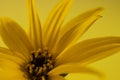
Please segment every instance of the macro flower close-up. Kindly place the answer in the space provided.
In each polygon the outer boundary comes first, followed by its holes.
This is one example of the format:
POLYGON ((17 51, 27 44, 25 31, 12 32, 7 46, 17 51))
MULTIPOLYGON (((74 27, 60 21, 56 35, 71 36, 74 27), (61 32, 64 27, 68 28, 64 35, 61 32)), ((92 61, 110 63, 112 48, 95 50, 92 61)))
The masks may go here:
POLYGON ((35 0, 27 0, 28 11, 29 19, 29 26, 27 30, 25 32, 22 28, 18 23, 11 19, 7 17, 4 17, 0 18, 0 35, 7 48, 3 47, 0 47, 0 80, 68 80, 64 77, 71 73, 88 73, 97 75, 101 77, 102 77, 102 73, 87 66, 89 64, 107 57, 120 51, 120 37, 116 36, 101 37, 93 38, 81 41, 80 42, 81 37, 92 25, 94 23, 100 18, 102 17, 102 13, 104 9, 101 7, 89 10, 75 17, 64 25, 63 24, 68 13, 74 0, 60 0, 58 4, 52 9, 47 18, 44 24, 45 25, 41 25, 41 21, 40 21, 38 13, 36 9, 35 0))

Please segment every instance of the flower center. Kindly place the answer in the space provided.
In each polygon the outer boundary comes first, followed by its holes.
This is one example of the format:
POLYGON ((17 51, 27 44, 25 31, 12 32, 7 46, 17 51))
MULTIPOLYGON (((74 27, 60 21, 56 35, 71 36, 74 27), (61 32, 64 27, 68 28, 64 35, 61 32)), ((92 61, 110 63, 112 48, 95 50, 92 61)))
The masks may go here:
POLYGON ((48 75, 47 74, 52 68, 53 70, 54 65, 54 61, 51 54, 48 54, 48 51, 46 50, 43 52, 39 52, 41 51, 35 52, 33 52, 32 55, 31 61, 27 64, 27 68, 28 74, 31 80, 48 80, 48 75))

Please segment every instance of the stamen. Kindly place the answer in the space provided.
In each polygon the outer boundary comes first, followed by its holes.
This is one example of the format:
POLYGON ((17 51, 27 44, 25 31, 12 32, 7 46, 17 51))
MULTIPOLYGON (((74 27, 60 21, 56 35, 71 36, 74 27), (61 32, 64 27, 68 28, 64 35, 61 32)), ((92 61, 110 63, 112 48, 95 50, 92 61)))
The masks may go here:
POLYGON ((48 54, 48 52, 46 49, 44 52, 36 51, 38 52, 34 52, 33 51, 31 60, 27 65, 27 70, 29 77, 30 75, 31 80, 48 80, 48 78, 47 74, 50 70, 54 68, 54 59, 53 59, 51 54, 48 54))

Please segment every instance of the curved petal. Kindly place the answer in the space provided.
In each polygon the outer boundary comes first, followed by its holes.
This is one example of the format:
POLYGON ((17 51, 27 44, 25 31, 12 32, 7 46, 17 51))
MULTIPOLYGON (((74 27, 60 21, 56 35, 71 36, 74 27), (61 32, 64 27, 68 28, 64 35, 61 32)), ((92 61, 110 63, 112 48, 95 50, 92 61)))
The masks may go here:
POLYGON ((50 75, 48 76, 49 80, 66 80, 66 79, 60 76, 56 75, 50 75))
POLYGON ((9 60, 5 59, 1 58, 3 59, 0 58, 0 80, 28 80, 23 76, 25 76, 24 71, 23 73, 20 69, 20 66, 13 62, 9 60))
POLYGON ((48 19, 47 19, 45 24, 44 27, 44 32, 45 40, 44 38, 45 42, 45 47, 49 48, 47 49, 51 48, 52 48, 52 47, 55 43, 57 39, 58 35, 60 29, 62 24, 63 24, 65 18, 69 10, 73 0, 61 0, 61 1, 58 5, 57 3, 57 7, 56 5, 55 7, 51 12, 48 17, 48 19))
POLYGON ((15 54, 13 53, 9 50, 9 49, 1 47, 0 48, 0 53, 11 55, 15 54))
POLYGON ((34 0, 28 0, 28 4, 29 16, 29 26, 30 24, 29 29, 29 37, 36 51, 37 50, 40 48, 42 49, 43 48, 42 39, 42 33, 41 26, 38 14, 37 13, 36 8, 34 2, 34 0))
POLYGON ((22 53, 22 55, 26 56, 24 57, 29 57, 29 54, 32 49, 31 43, 30 42, 27 36, 26 35, 26 34, 22 28, 15 22, 12 20, 8 18, 1 18, 0 21, 0 33, 2 38, 5 43, 9 48, 10 49, 13 51, 18 51, 16 52, 22 53))
POLYGON ((61 55, 59 55, 56 59, 56 65, 58 65, 68 63, 72 63, 79 62, 82 66, 84 63, 84 65, 97 60, 104 58, 115 53, 116 52, 120 51, 120 37, 105 37, 103 38, 99 38, 91 39, 81 42, 78 43, 62 52, 61 55))
POLYGON ((79 65, 81 64, 76 64, 72 63, 74 64, 61 65, 57 67, 56 67, 47 74, 51 74, 58 75, 68 73, 66 74, 73 73, 87 73, 96 75, 101 78, 105 77, 104 76, 102 73, 94 69, 87 67, 79 65))
POLYGON ((23 61, 22 62, 28 61, 25 56, 24 56, 17 52, 13 52, 8 49, 0 47, 0 58, 5 58, 11 60, 16 61, 17 60, 17 62, 21 61, 19 62, 23 61), (18 58, 18 60, 16 59, 18 58), (3 57, 3 56, 4 56, 5 57, 3 57), (20 59, 21 59, 21 60, 20 61, 20 59))
POLYGON ((0 53, 0 59, 5 59, 11 61, 12 61, 17 64, 20 65, 22 65, 26 62, 20 58, 17 57, 12 55, 8 55, 6 54, 0 53))
POLYGON ((99 17, 100 19, 100 16, 103 10, 102 8, 96 8, 98 9, 94 9, 86 12, 80 15, 79 15, 66 24, 61 31, 59 40, 58 41, 51 52, 51 53, 55 53, 54 55, 55 57, 68 46, 73 42, 79 39, 90 27, 99 17))

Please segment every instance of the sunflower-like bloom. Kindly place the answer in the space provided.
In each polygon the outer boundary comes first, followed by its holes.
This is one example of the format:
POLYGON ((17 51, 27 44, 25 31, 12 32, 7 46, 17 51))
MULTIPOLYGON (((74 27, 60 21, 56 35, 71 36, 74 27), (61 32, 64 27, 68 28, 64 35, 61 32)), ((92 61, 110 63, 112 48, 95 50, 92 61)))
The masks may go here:
POLYGON ((86 12, 74 18, 66 24, 63 27, 62 25, 71 5, 73 1, 74 0, 61 0, 54 8, 49 15, 45 23, 42 28, 35 6, 34 1, 35 0, 28 0, 29 22, 29 29, 28 36, 24 31, 17 23, 12 20, 8 18, 0 18, 0 33, 2 38, 4 42, 7 46, 9 48, 6 48, 0 47, 0 80, 65 80, 64 76, 69 73, 80 73, 84 72, 95 73, 95 74, 98 72, 93 70, 86 67, 86 65, 97 60, 99 60, 108 56, 120 50, 120 37, 108 37, 96 38, 87 40, 80 42, 80 38, 97 19, 101 17, 101 14, 103 10, 102 8, 97 8, 86 12))

